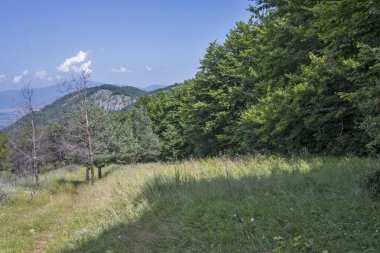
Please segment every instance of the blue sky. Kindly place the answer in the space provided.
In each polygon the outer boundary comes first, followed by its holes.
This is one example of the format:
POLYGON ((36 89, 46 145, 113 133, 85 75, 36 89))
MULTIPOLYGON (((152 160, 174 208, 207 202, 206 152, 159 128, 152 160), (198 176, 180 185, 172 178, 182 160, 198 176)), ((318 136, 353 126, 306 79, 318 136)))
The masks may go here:
POLYGON ((34 0, 0 0, 0 29, 1 33, 0 52, 0 90, 19 89, 26 82, 31 81, 33 87, 41 87, 54 84, 57 78, 77 69, 90 67, 92 71, 92 80, 102 82, 142 87, 152 84, 170 84, 181 82, 194 76, 209 43, 216 40, 222 42, 230 29, 239 21, 247 21, 250 15, 246 8, 253 3, 246 0, 108 0, 34 0))

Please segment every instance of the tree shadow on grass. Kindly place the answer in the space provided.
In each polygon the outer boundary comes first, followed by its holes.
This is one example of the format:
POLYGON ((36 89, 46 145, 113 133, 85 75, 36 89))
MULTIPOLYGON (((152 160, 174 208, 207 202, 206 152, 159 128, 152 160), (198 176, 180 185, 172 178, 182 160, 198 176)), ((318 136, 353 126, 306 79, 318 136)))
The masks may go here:
POLYGON ((112 165, 108 167, 105 167, 103 174, 103 178, 104 178, 112 174, 116 171, 120 169, 120 166, 118 165, 112 165))
MULTIPOLYGON (((85 174, 83 174, 83 179, 75 179, 59 178, 56 180, 59 185, 70 185, 76 188, 82 185, 88 184, 91 182, 87 182, 85 179, 85 174)), ((104 179, 119 169, 119 167, 117 166, 111 165, 113 166, 103 168, 103 170, 102 177, 100 178, 96 177, 96 180, 100 180, 104 179)), ((96 168, 95 169, 96 171, 96 168)))
MULTIPOLYGON (((58 193, 62 191, 72 192, 74 194, 78 193, 79 188, 82 186, 91 184, 91 182, 87 182, 85 178, 85 174, 83 174, 83 179, 71 179, 63 177, 54 179, 53 183, 50 183, 46 185, 51 192, 54 193, 58 193)), ((108 168, 103 168, 104 172, 101 178, 96 177, 96 181, 99 180, 103 180, 114 172, 120 168, 116 166, 111 166, 108 168)))
POLYGON ((58 184, 61 185, 71 185, 75 188, 76 188, 84 184, 86 184, 86 181, 84 180, 71 180, 63 178, 59 178, 57 181, 58 184))
POLYGON ((66 253, 102 252, 151 252, 147 246, 152 242, 157 239, 156 235, 149 231, 145 229, 142 225, 134 224, 119 224, 106 230, 97 237, 95 238, 86 238, 86 235, 83 235, 83 237, 78 243, 77 247, 74 249, 69 249, 62 252, 66 253))
POLYGON ((134 201, 136 212, 144 207, 140 216, 134 223, 120 224, 108 229, 95 238, 84 238, 76 248, 64 252, 268 252, 321 252, 325 250, 329 252, 341 252, 353 250, 375 252, 380 249, 380 241, 367 231, 376 231, 376 222, 380 222, 380 204, 372 201, 365 193, 355 193, 356 183, 351 177, 337 187, 333 174, 346 173, 342 170, 326 175, 318 167, 306 173, 273 170, 272 174, 264 177, 248 176, 233 178, 221 177, 197 180, 186 174, 177 174, 173 177, 156 177, 144 186, 140 195, 134 201), (372 209, 367 207, 372 205, 372 209))

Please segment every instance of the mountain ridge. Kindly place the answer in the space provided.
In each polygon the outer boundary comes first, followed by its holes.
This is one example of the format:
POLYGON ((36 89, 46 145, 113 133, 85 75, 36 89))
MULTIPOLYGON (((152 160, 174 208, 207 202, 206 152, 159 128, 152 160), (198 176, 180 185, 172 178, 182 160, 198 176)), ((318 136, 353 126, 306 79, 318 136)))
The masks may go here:
MULTIPOLYGON (((104 84, 102 85, 88 88, 87 93, 89 98, 93 103, 106 111, 120 111, 126 108, 135 102, 141 96, 146 94, 147 92, 135 87, 129 86, 119 86, 108 84, 104 84)), ((48 125, 61 119, 69 113, 77 103, 77 92, 71 92, 49 104, 45 106, 40 110, 36 112, 37 126, 43 128, 48 126, 48 125)), ((27 115, 25 115, 9 126, 4 129, 6 131, 11 131, 12 127, 20 124, 21 126, 25 125, 27 115)))
MULTIPOLYGON (((138 88, 134 86, 109 84, 91 81, 89 84, 89 93, 97 91, 96 87, 101 87, 112 90, 112 92, 107 92, 99 96, 99 99, 104 101, 96 104, 106 110, 112 109, 112 107, 117 106, 119 111, 126 108, 121 104, 126 103, 133 104, 132 100, 143 94, 140 92, 148 93, 163 89, 170 86, 164 85, 151 85, 144 88, 138 88), (114 105, 110 105, 106 102, 111 96, 118 101, 113 101, 114 105), (122 96, 129 96, 133 98, 131 101, 122 96), (149 88, 149 91, 145 90, 149 88)), ((6 128, 21 118, 18 114, 14 112, 17 108, 21 101, 20 90, 7 90, 5 91, 0 91, 0 128, 6 128)), ((68 92, 62 92, 58 85, 54 85, 45 87, 33 89, 33 99, 35 107, 39 108, 43 108, 68 95, 68 92)))

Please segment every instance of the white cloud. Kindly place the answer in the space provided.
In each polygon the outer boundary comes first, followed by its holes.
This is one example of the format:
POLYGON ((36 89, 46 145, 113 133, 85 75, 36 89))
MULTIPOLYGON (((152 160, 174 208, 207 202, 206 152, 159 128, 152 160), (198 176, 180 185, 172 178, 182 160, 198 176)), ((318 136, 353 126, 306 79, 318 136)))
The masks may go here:
POLYGON ((91 67, 92 61, 88 61, 84 63, 80 66, 79 71, 84 72, 89 74, 93 72, 92 71, 90 67, 91 67))
POLYGON ((0 82, 6 80, 6 78, 5 74, 0 74, 0 82))
POLYGON ((153 71, 151 70, 153 69, 148 66, 145 67, 147 71, 153 71))
POLYGON ((75 68, 77 68, 74 64, 80 63, 84 61, 87 57, 88 53, 87 52, 79 51, 77 55, 67 59, 59 66, 56 67, 57 70, 61 72, 69 72, 71 68, 72 69, 75 70, 75 68))
POLYGON ((21 75, 17 76, 16 75, 13 79, 13 83, 18 83, 22 80, 23 76, 21 75))
POLYGON ((24 70, 20 75, 16 76, 14 76, 13 81, 13 83, 18 83, 22 80, 24 76, 28 74, 28 70, 24 70))
POLYGON ((43 70, 44 71, 39 71, 35 72, 35 77, 40 79, 44 79, 48 77, 48 73, 47 72, 43 70))
POLYGON ((112 67, 111 72, 120 73, 129 73, 133 72, 133 71, 126 69, 128 68, 122 67, 118 69, 117 68, 113 68, 112 67))

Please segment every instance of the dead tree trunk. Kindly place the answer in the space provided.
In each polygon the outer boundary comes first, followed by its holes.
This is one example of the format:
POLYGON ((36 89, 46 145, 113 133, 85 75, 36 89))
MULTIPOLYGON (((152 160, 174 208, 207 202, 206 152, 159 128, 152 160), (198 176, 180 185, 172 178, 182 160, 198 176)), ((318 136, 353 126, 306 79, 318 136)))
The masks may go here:
POLYGON ((29 101, 28 102, 30 119, 31 123, 32 131, 32 173, 33 173, 35 177, 35 181, 37 186, 39 185, 39 171, 37 163, 37 159, 36 136, 36 132, 34 116, 34 107, 33 109, 31 98, 32 98, 31 93, 29 97, 28 96, 29 101))
MULTIPOLYGON (((82 113, 85 119, 85 128, 87 141, 88 151, 89 164, 91 171, 91 182, 93 186, 95 181, 94 172, 94 156, 93 147, 92 136, 90 128, 89 115, 89 109, 88 104, 87 91, 83 90, 83 107, 82 106, 83 111, 82 113)), ((87 89, 86 85, 83 89, 87 89)))
MULTIPOLYGON (((26 168, 31 175, 34 179, 37 186, 40 184, 39 175, 39 167, 42 160, 43 155, 41 153, 41 143, 42 133, 37 134, 36 119, 36 114, 35 116, 36 109, 33 104, 33 91, 30 87, 30 83, 24 86, 22 93, 22 109, 24 113, 28 116, 29 125, 31 130, 30 134, 27 138, 28 142, 31 146, 18 142, 16 145, 16 140, 14 146, 17 150, 17 152, 20 152, 24 158, 26 162, 26 168)), ((23 130, 22 128, 20 134, 23 130)))
POLYGON ((91 176, 91 182, 93 186, 95 182, 95 172, 94 157, 97 149, 95 142, 97 134, 96 125, 97 123, 94 117, 93 107, 87 93, 88 89, 87 86, 90 74, 90 72, 83 71, 70 82, 63 81, 64 90, 72 92, 76 92, 79 102, 78 108, 75 113, 73 118, 74 118, 70 127, 72 132, 68 138, 68 139, 72 139, 73 145, 72 150, 74 154, 80 154, 80 158, 82 162, 86 163, 87 166, 86 171, 86 181, 89 182, 91 176))

